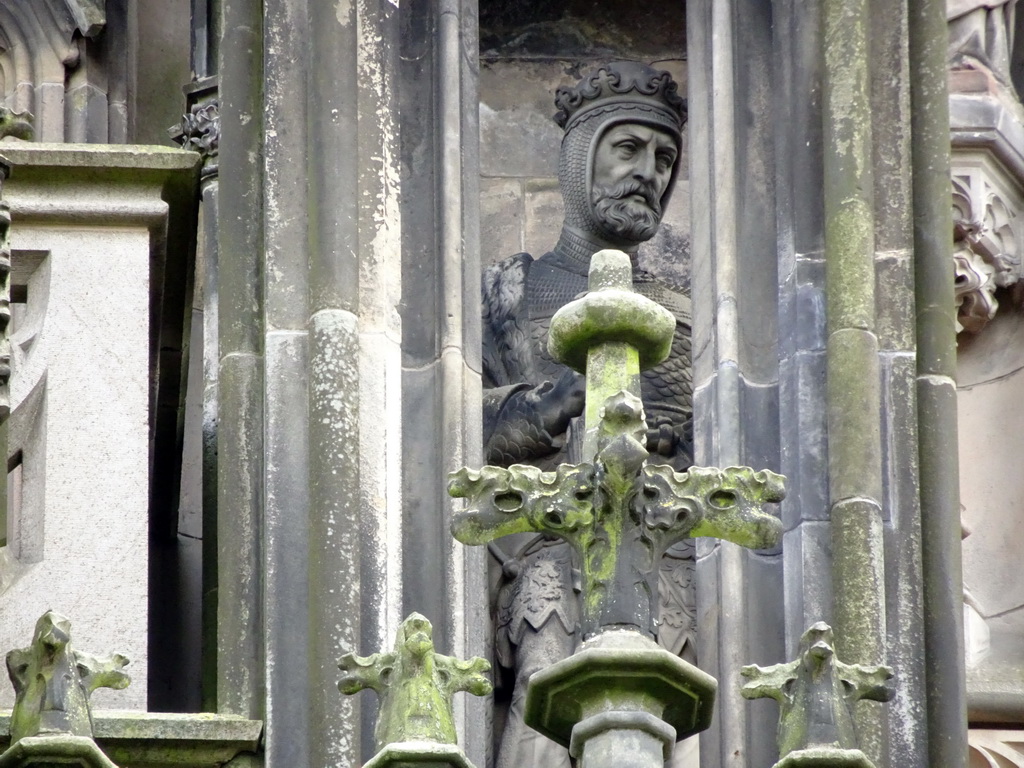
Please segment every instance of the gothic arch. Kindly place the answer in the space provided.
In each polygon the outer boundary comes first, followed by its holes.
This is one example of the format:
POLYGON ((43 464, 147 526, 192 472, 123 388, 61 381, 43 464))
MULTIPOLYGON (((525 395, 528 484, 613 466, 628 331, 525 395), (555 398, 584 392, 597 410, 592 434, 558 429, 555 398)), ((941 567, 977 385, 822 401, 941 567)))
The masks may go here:
POLYGON ((128 70, 123 64, 129 49, 126 24, 116 22, 126 15, 126 2, 110 3, 111 23, 107 24, 107 0, 6 0, 0 7, 0 82, 4 106, 16 113, 31 113, 37 142, 117 142, 126 140, 127 112, 124 102, 127 89, 122 81, 128 70))

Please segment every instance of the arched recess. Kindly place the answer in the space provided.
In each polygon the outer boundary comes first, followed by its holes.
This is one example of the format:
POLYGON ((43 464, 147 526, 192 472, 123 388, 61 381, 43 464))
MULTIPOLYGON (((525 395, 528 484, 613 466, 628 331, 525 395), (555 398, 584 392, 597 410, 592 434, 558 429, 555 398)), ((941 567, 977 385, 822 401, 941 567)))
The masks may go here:
POLYGON ((7 0, 0 8, 0 66, 3 106, 18 114, 31 113, 35 140, 47 142, 121 143, 126 141, 129 121, 127 103, 130 46, 127 31, 129 0, 7 0))

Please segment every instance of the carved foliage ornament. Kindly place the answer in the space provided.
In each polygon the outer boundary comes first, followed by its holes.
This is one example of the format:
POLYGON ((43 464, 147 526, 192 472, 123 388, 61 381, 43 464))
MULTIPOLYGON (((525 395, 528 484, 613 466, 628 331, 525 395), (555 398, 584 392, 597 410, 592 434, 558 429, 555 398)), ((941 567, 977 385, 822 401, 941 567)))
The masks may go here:
POLYGON ((193 105, 188 113, 183 115, 181 123, 169 130, 171 137, 185 149, 199 152, 205 161, 202 173, 205 176, 216 172, 219 147, 220 127, 219 100, 214 100, 193 105))
POLYGON ((746 680, 741 689, 742 696, 749 699, 768 697, 775 699, 780 705, 778 744, 781 757, 810 752, 816 757, 832 760, 808 761, 807 765, 846 765, 871 766, 858 749, 852 709, 855 702, 864 699, 885 702, 892 698, 894 691, 890 681, 894 674, 890 667, 846 664, 836 658, 833 631, 829 625, 818 621, 801 636, 799 656, 795 661, 767 667, 752 665, 742 667, 741 674, 746 680))
POLYGON ((953 174, 953 195, 955 298, 957 309, 957 330, 978 333, 994 316, 1000 304, 995 296, 997 289, 1015 285, 1021 278, 1021 261, 1017 254, 1017 201, 1004 191, 984 166, 958 168, 953 174))

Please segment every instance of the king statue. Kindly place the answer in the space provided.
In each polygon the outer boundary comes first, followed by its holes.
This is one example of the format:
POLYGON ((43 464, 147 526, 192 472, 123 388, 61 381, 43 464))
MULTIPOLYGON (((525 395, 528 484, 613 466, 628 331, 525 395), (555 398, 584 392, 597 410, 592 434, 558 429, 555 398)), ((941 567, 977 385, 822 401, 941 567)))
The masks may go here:
MULTIPOLYGON (((555 121, 563 128, 558 177, 566 211, 561 234, 553 249, 536 259, 523 252, 488 268, 483 280, 484 446, 488 464, 530 463, 545 469, 581 461, 584 385, 580 375, 549 357, 546 343, 551 318, 559 308, 586 291, 590 257, 600 249, 616 248, 632 255, 635 289, 672 311, 677 320, 671 355, 663 364, 642 373, 641 390, 649 430, 646 438, 652 461, 683 470, 691 465, 692 384, 690 366, 690 299, 682 290, 637 267, 638 246, 655 236, 677 178, 687 108, 670 74, 635 62, 615 62, 589 73, 574 87, 557 89, 555 121)), ((571 654, 579 640, 578 581, 568 545, 542 536, 514 542, 514 554, 492 545, 491 551, 502 564, 503 580, 498 592, 496 652, 500 665, 515 672, 512 699, 498 755, 497 768, 569 767, 567 752, 522 723, 527 681, 532 674, 571 654)), ((693 662, 693 549, 689 545, 668 554, 659 574, 660 601, 659 643, 693 662)))

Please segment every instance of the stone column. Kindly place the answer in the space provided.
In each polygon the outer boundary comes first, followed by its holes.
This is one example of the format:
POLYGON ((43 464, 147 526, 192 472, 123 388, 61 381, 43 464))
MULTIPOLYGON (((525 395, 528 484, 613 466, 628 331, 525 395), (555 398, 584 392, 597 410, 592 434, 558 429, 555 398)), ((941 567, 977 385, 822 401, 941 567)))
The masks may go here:
MULTIPOLYGON (((698 460, 770 466, 788 476, 783 556, 757 555, 735 559, 723 549, 701 553, 698 574, 702 666, 724 681, 735 675, 735 658, 778 662, 782 639, 792 655, 804 630, 819 619, 843 624, 844 652, 853 661, 894 666, 896 697, 885 712, 870 713, 877 703, 859 704, 862 722, 875 719, 872 755, 879 765, 924 766, 943 762, 929 755, 928 728, 918 713, 929 704, 921 649, 939 641, 926 631, 921 589, 906 586, 922 584, 922 501, 918 435, 932 417, 919 413, 916 392, 918 330, 915 325, 915 242, 910 217, 935 195, 910 172, 913 140, 911 85, 918 76, 910 67, 911 13, 897 4, 869 0, 860 21, 826 23, 821 6, 799 0, 777 0, 771 5, 737 1, 688 3, 695 322, 694 335, 698 460), (853 145, 840 139, 851 107, 859 114, 855 170, 861 179, 842 191, 842 156, 853 145), (859 51, 840 55, 840 39, 854 31, 862 35, 859 51), (860 362, 844 372, 850 357, 839 343, 856 337, 860 362), (841 254, 861 233, 855 264, 841 254), (860 67, 854 89, 838 87, 860 67), (832 76, 833 91, 826 91, 826 68, 832 76), (846 220, 845 234, 832 229, 846 220), (721 648, 710 659, 705 648, 721 648)), ((724 685, 719 727, 702 740, 702 757, 722 765, 771 764, 773 706, 730 701, 724 685)), ((947 236, 942 224, 923 225, 931 238, 947 236)), ((947 633, 955 636, 957 616, 940 619, 947 633)), ((935 34, 925 31, 917 42, 931 46, 935 34)), ((961 659, 944 655, 954 670, 961 659)))
MULTIPOLYGON (((373 755, 373 707, 339 694, 337 660, 346 652, 365 653, 388 642, 405 614, 419 609, 433 621, 439 650, 463 656, 481 652, 488 633, 482 557, 451 540, 444 484, 446 470, 479 460, 479 273, 477 256, 476 20, 473 2, 324 4, 297 0, 222 0, 220 55, 221 123, 218 261, 220 345, 218 543, 220 581, 219 706, 265 719, 265 764, 318 767, 361 763, 373 755), (237 652, 237 631, 247 645, 237 652)), ((483 766, 488 742, 484 708, 456 702, 456 719, 471 759, 483 766)))
POLYGON ((908 6, 913 144, 913 233, 917 344, 916 365, 917 418, 920 432, 919 445, 922 570, 924 582, 924 625, 928 742, 930 765, 966 765, 968 760, 966 684, 963 615, 963 589, 958 453, 956 449, 957 423, 955 307, 951 306, 954 289, 948 262, 953 229, 951 211, 944 198, 950 193, 948 144, 943 130, 950 122, 945 53, 948 31, 944 23, 947 4, 940 0, 910 0, 908 6))
MULTIPOLYGON (((759 2, 699 0, 687 3, 692 254, 694 382, 696 464, 703 466, 747 465, 780 470, 778 366, 779 351, 776 222, 773 200, 776 182, 773 148, 775 126, 769 106, 773 98, 772 8, 759 2)), ((701 763, 724 766, 769 765, 777 722, 769 707, 754 709, 745 704, 734 681, 742 664, 781 659, 784 654, 782 566, 780 552, 748 552, 726 542, 697 540, 697 594, 698 664, 721 681, 712 727, 701 737, 701 763)))
MULTIPOLYGON (((401 157, 408 174, 403 180, 402 211, 403 422, 403 614, 419 610, 433 622, 438 649, 462 657, 483 653, 491 640, 483 550, 460 545, 449 535, 447 511, 453 504, 446 491, 446 474, 461 467, 481 465, 480 427, 480 339, 479 192, 477 62, 477 17, 475 0, 440 0, 402 5, 402 51, 400 100, 401 157)), ((461 740, 472 763, 483 768, 489 748, 488 703, 456 697, 456 717, 461 740)))
POLYGON ((262 3, 257 0, 225 0, 221 7, 224 33, 220 51, 221 141, 219 155, 220 166, 231 170, 221 176, 218 245, 218 383, 219 393, 217 529, 218 606, 217 711, 263 720, 265 712, 265 651, 263 629, 264 561, 264 446, 263 174, 260 162, 263 146, 262 63, 262 3))
POLYGON ((265 628, 268 713, 265 726, 265 765, 309 766, 310 754, 309 648, 331 633, 320 634, 311 629, 309 613, 309 516, 310 512, 308 299, 309 257, 307 174, 315 174, 316 159, 307 164, 307 128, 307 97, 308 57, 300 54, 308 49, 309 31, 306 0, 277 0, 263 3, 264 36, 262 47, 265 63, 263 177, 265 188, 264 226, 265 302, 265 539, 265 628))
POLYGON ((216 666, 216 441, 218 357, 217 352, 217 221, 219 118, 216 78, 206 78, 185 87, 186 107, 179 124, 167 129, 173 141, 202 156, 194 271, 188 278, 190 336, 187 340, 187 371, 183 371, 184 390, 176 400, 160 401, 156 416, 166 453, 177 460, 155 465, 152 499, 155 535, 151 543, 153 591, 151 601, 164 616, 182 626, 178 633, 153 633, 151 653, 162 690, 160 698, 151 701, 152 706, 177 711, 215 710, 216 666))

